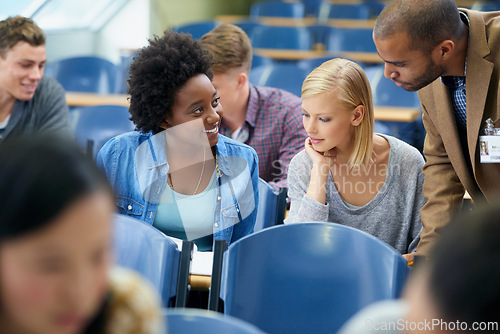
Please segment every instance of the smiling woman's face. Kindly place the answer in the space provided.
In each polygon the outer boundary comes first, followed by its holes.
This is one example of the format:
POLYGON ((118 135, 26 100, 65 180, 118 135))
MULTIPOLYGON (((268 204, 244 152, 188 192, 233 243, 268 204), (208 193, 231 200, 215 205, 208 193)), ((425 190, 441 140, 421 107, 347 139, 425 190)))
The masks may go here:
POLYGON ((198 74, 187 81, 177 92, 175 99, 175 103, 172 108, 171 116, 166 119, 169 129, 184 124, 182 127, 178 127, 179 131, 176 131, 176 135, 186 143, 192 143, 198 145, 207 138, 210 146, 216 145, 218 140, 218 133, 220 122, 222 115, 222 109, 217 92, 208 77, 204 74, 198 74))
POLYGON ((103 301, 108 289, 108 271, 110 259, 111 233, 111 218, 114 207, 108 193, 98 192, 77 201, 59 215, 43 229, 24 236, 0 243, 0 297, 2 329, 9 328, 14 333, 79 333, 95 315, 103 301))

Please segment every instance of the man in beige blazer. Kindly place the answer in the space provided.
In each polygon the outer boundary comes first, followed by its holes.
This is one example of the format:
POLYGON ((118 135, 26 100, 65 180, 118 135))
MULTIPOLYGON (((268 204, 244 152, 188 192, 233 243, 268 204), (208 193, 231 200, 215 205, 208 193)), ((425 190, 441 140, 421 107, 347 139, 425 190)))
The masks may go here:
MULTIPOLYGON (((427 133, 424 145, 424 154, 427 161, 423 169, 425 177, 423 189, 426 202, 421 212, 423 229, 416 253, 427 254, 444 227, 461 210, 465 190, 470 194, 474 202, 491 201, 500 189, 500 164, 490 163, 481 163, 478 138, 480 130, 485 127, 485 120, 490 118, 500 127, 499 77, 500 73, 500 15, 496 12, 485 13, 463 9, 458 10, 453 0, 394 0, 388 4, 377 19, 373 35, 378 52, 385 63, 385 76, 393 80, 395 84, 409 91, 417 91, 422 104, 423 120, 427 133)), ((411 254, 405 258, 412 260, 411 254)))

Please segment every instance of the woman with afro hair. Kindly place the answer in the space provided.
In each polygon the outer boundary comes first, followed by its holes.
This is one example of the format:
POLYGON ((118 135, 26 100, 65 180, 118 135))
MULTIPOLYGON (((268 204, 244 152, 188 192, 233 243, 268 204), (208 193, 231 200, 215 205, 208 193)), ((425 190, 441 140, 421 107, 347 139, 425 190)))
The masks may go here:
POLYGON ((114 189, 119 213, 134 217, 154 226, 169 236, 185 240, 194 240, 199 250, 211 250, 214 238, 226 240, 227 246, 238 239, 254 231, 258 198, 258 164, 256 152, 250 147, 218 134, 222 113, 222 109, 217 92, 212 84, 211 58, 198 41, 192 39, 190 35, 166 31, 162 37, 155 37, 141 50, 130 66, 129 86, 131 119, 136 126, 136 131, 117 136, 106 143, 97 156, 97 163, 105 172, 114 189))

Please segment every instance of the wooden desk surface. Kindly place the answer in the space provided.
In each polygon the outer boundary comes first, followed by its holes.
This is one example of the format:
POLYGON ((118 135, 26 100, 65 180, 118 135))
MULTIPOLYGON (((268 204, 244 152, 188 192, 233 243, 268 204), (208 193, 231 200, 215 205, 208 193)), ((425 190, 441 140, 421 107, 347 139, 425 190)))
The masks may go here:
MULTIPOLYGON (((77 106, 111 105, 116 105, 129 106, 128 95, 122 94, 100 94, 90 93, 68 92, 66 94, 66 98, 68 105, 72 107, 77 106)), ((376 106, 374 110, 376 120, 385 121, 408 122, 414 121, 420 117, 420 110, 417 108, 393 107, 386 107, 376 106)))
POLYGON ((412 122, 416 120, 421 117, 421 113, 419 108, 400 107, 378 106, 374 106, 374 112, 375 120, 382 121, 407 122, 412 122))
POLYGON ((347 52, 341 51, 343 52, 337 52, 331 53, 332 57, 336 56, 349 59, 356 61, 368 63, 384 63, 384 62, 377 52, 347 52))
POLYGON ((201 275, 190 274, 189 279, 189 284, 193 290, 199 290, 208 291, 210 287, 211 280, 211 276, 201 275))
POLYGON ((84 106, 107 105, 114 105, 129 106, 128 95, 124 94, 99 94, 95 93, 73 92, 66 92, 66 101, 69 107, 84 106))
POLYGON ((291 60, 301 60, 313 58, 318 58, 327 56, 327 53, 323 51, 307 50, 300 50, 278 49, 273 49, 253 48, 254 54, 274 59, 291 60))
POLYGON ((350 59, 356 61, 368 63, 383 63, 383 61, 376 52, 346 52, 340 51, 336 52, 317 50, 301 50, 279 49, 272 49, 254 48, 253 50, 255 54, 273 59, 292 60, 301 60, 313 58, 333 58, 338 57, 350 59))
POLYGON ((376 19, 370 19, 366 20, 362 19, 330 19, 326 22, 328 26, 343 28, 373 28, 375 24, 376 19))
POLYGON ((314 17, 297 18, 281 17, 272 17, 260 16, 257 20, 246 15, 218 15, 214 20, 221 23, 232 23, 234 24, 242 22, 248 22, 250 21, 269 26, 303 27, 314 25, 324 25, 333 27, 352 28, 373 28, 375 23, 375 19, 329 19, 325 21, 321 21, 314 17))

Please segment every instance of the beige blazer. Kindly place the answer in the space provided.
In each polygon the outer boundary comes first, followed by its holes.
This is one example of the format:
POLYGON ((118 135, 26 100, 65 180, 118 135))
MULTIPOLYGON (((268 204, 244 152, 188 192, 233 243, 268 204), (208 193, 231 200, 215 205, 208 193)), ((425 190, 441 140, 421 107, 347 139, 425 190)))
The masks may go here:
POLYGON ((482 12, 460 9, 469 16, 470 24, 466 76, 467 142, 466 150, 462 149, 457 129, 450 93, 442 83, 440 78, 418 92, 423 112, 423 122, 427 132, 424 145, 424 154, 427 161, 423 168, 425 178, 423 190, 426 203, 422 209, 421 214, 423 229, 417 251, 426 255, 442 230, 462 208, 464 191, 467 190, 476 203, 484 199, 491 200, 500 190, 500 164, 487 164, 479 162, 479 131, 484 127, 486 118, 492 118, 496 127, 500 127, 500 93, 499 89, 500 67, 500 15, 496 12, 482 12), (464 156, 469 156, 472 166, 472 173, 468 168, 464 156))

